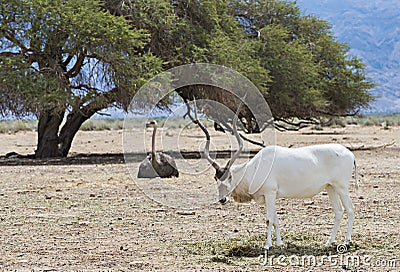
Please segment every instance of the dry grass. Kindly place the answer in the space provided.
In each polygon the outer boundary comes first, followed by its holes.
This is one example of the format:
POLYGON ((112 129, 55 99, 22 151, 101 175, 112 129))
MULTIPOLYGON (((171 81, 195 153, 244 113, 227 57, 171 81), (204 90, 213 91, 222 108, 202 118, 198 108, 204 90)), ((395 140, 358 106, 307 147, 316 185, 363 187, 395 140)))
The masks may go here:
MULTIPOLYGON (((355 264, 346 267, 339 264, 326 263, 321 266, 283 266, 276 264, 272 267, 258 265, 258 257, 265 243, 265 209, 254 203, 243 205, 232 203, 222 207, 218 203, 195 208, 192 213, 181 213, 174 209, 159 204, 146 196, 133 180, 124 163, 104 157, 93 159, 47 160, 41 161, 0 159, 1 182, 0 191, 0 270, 5 271, 78 271, 188 271, 199 270, 222 271, 265 270, 292 271, 398 271, 400 263, 394 269, 389 261, 398 258, 400 245, 399 229, 400 169, 398 164, 400 157, 400 146, 397 141, 393 146, 382 149, 356 152, 361 177, 362 199, 351 186, 351 194, 356 210, 353 244, 344 256, 370 257, 373 265, 355 264), (388 261, 383 268, 375 264, 379 261, 388 261)), ((271 248, 270 255, 283 256, 287 258, 314 255, 318 258, 337 255, 336 247, 325 248, 324 244, 327 239, 333 224, 333 215, 327 195, 320 194, 313 198, 313 205, 305 205, 304 200, 279 200, 277 204, 284 246, 271 248)), ((394 128, 387 130, 376 127, 355 127, 322 135, 295 133, 281 133, 277 135, 278 144, 299 146, 308 144, 334 141, 349 145, 354 145, 389 142, 400 138, 400 129, 394 128)), ((121 131, 81 131, 74 142, 73 152, 85 153, 89 151, 93 153, 121 152, 121 131)), ((212 182, 213 171, 209 170, 195 175, 183 174, 178 178, 162 181, 195 189, 212 182)), ((14 135, 4 135, 0 138, 1 146, 8 146, 19 151, 31 146, 32 133, 19 132, 14 135)), ((187 144, 203 139, 190 130, 179 138, 187 144)), ((346 219, 345 215, 339 231, 337 243, 343 242, 346 219)), ((176 161, 181 170, 197 160, 180 160, 176 161)), ((222 137, 217 134, 212 136, 214 143, 222 137)))

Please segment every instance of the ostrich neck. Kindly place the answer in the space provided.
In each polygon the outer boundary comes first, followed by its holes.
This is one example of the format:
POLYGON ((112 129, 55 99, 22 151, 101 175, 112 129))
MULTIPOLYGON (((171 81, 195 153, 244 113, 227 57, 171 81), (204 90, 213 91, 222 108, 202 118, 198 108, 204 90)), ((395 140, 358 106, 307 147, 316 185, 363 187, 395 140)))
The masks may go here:
POLYGON ((152 141, 152 164, 157 163, 156 158, 155 142, 156 134, 157 127, 155 127, 153 128, 152 141))

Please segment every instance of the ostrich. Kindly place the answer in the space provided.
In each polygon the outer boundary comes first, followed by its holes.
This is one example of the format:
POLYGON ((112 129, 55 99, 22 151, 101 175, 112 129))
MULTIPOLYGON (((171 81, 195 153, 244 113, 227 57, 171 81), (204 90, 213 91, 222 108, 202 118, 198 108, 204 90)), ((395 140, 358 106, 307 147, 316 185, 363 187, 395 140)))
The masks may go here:
POLYGON ((178 177, 179 175, 174 159, 170 156, 161 152, 156 153, 155 146, 155 142, 157 127, 156 121, 151 121, 146 124, 146 128, 153 127, 152 140, 152 150, 150 155, 141 163, 139 167, 138 178, 153 178, 158 177, 165 178, 169 178, 173 176, 178 177))

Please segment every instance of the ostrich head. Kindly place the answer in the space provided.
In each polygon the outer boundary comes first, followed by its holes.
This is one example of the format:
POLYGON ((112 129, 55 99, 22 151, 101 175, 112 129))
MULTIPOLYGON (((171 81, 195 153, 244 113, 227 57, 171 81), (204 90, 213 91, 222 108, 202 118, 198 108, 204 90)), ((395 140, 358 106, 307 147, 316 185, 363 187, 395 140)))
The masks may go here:
POLYGON ((157 122, 154 120, 151 121, 147 123, 146 124, 146 128, 151 128, 149 127, 156 128, 157 126, 157 122))

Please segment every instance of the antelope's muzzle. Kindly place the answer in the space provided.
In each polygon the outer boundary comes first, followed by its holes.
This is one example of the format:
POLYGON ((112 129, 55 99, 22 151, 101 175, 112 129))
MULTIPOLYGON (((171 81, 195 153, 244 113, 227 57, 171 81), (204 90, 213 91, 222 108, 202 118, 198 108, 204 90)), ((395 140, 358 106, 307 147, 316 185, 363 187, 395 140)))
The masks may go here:
POLYGON ((222 205, 226 204, 229 200, 229 198, 225 197, 219 200, 219 201, 222 205))

